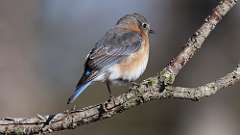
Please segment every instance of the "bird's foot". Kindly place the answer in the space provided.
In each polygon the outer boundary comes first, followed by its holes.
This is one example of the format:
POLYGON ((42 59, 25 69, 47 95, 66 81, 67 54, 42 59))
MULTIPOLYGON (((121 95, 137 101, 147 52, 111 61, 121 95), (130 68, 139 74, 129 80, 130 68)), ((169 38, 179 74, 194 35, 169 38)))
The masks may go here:
POLYGON ((76 106, 75 104, 71 110, 71 112, 77 111, 76 110, 76 106))
POLYGON ((107 101, 109 103, 115 105, 116 104, 115 101, 115 97, 111 95, 110 95, 107 101))
POLYGON ((113 95, 109 95, 107 102, 108 101, 109 102, 113 100, 114 96, 113 95))
POLYGON ((140 84, 136 83, 137 82, 130 81, 130 84, 133 86, 131 87, 137 86, 135 87, 140 87, 140 84))

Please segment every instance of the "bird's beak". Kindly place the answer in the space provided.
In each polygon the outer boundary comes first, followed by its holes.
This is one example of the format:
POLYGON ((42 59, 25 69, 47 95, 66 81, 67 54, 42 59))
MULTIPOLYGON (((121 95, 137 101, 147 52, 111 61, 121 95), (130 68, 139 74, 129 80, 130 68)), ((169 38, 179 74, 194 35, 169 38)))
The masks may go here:
POLYGON ((150 29, 149 32, 151 34, 155 34, 155 31, 152 29, 150 29))

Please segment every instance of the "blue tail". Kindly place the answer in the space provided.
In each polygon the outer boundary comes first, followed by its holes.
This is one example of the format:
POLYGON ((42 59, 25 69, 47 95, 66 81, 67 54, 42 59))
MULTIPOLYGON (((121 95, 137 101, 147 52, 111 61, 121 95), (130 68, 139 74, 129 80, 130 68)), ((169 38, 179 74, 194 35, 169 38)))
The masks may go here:
POLYGON ((73 103, 82 92, 92 83, 92 81, 88 81, 88 82, 83 83, 78 86, 75 90, 73 94, 68 100, 67 104, 73 103))

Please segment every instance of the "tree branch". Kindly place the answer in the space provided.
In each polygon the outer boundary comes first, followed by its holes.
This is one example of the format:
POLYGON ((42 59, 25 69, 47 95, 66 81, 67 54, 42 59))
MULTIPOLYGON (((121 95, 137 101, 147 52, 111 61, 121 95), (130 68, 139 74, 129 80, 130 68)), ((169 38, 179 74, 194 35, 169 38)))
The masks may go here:
POLYGON ((210 33, 220 21, 225 14, 236 4, 237 0, 222 0, 219 4, 205 20, 204 24, 190 37, 184 48, 182 52, 172 60, 160 73, 161 74, 154 77, 151 77, 145 80, 137 86, 132 87, 129 92, 121 94, 121 95, 103 103, 97 105, 91 106, 77 110, 66 111, 62 113, 58 113, 44 116, 38 115, 36 117, 28 118, 0 118, 0 134, 30 134, 47 133, 60 130, 71 129, 90 123, 112 117, 116 114, 120 113, 133 107, 144 103, 152 100, 170 98, 175 98, 196 100, 202 97, 209 96, 215 94, 219 90, 223 88, 228 87, 239 81, 240 77, 240 69, 239 65, 237 69, 216 81, 197 88, 187 88, 175 87, 169 86, 174 83, 175 78, 179 72, 186 64, 192 57, 198 49, 200 49, 203 43, 210 33))
POLYGON ((224 88, 229 87, 234 84, 240 80, 240 65, 238 65, 238 66, 233 72, 229 73, 223 77, 215 81, 202 86, 200 86, 196 88, 192 88, 174 87, 170 86, 166 87, 166 91, 172 91, 172 97, 182 99, 198 100, 203 97, 207 97, 208 96, 213 95, 218 91, 224 88))
POLYGON ((179 72, 187 63, 192 57, 196 52, 197 50, 201 48, 204 42, 209 35, 215 28, 216 26, 234 5, 236 4, 237 0, 221 0, 218 6, 213 9, 211 15, 210 15, 205 19, 205 23, 190 37, 185 45, 185 47, 182 52, 179 53, 176 57, 172 59, 168 66, 164 68, 161 72, 162 80, 163 82, 164 80, 165 84, 173 84, 175 78, 179 72))

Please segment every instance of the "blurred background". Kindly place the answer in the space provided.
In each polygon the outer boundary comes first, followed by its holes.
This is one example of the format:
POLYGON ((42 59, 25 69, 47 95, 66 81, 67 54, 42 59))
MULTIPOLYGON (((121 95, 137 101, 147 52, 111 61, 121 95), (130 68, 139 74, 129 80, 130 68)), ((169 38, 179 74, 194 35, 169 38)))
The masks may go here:
MULTIPOLYGON (((151 37, 151 51, 150 60, 146 71, 139 81, 150 76, 154 75, 167 64, 171 58, 178 54, 190 35, 202 24, 204 19, 217 4, 216 0, 151 0, 145 1, 141 0, 123 0, 119 1, 107 0, 74 0, 70 1, 62 0, 0 0, 0 98, 0 117, 27 117, 36 115, 36 113, 45 114, 56 112, 60 112, 70 107, 66 105, 67 98, 71 95, 74 88, 83 70, 84 58, 88 52, 94 45, 96 41, 102 37, 107 29, 114 25, 119 18, 128 13, 138 12, 144 15, 148 20, 153 28, 157 33, 151 37)), ((167 100, 155 101, 133 108, 113 118, 78 128, 79 129, 58 132, 54 134, 71 135, 87 134, 92 135, 120 135, 124 134, 129 135, 135 134, 144 135, 148 134, 153 135, 163 134, 168 135, 227 135, 238 135, 240 131, 239 127, 240 123, 240 85, 238 84, 219 92, 213 96, 203 99, 199 102, 192 102, 188 101, 171 99, 167 100)), ((240 7, 238 5, 229 13, 217 27, 205 43, 202 49, 193 59, 181 72, 177 78, 175 85, 190 87, 195 87, 206 83, 220 77, 233 70, 240 61, 239 44, 240 26, 240 7)), ((82 107, 102 102, 107 99, 106 85, 99 83, 89 87, 78 99, 76 103, 77 107, 82 107)), ((127 87, 120 87, 114 86, 114 96, 126 91, 127 87)))

